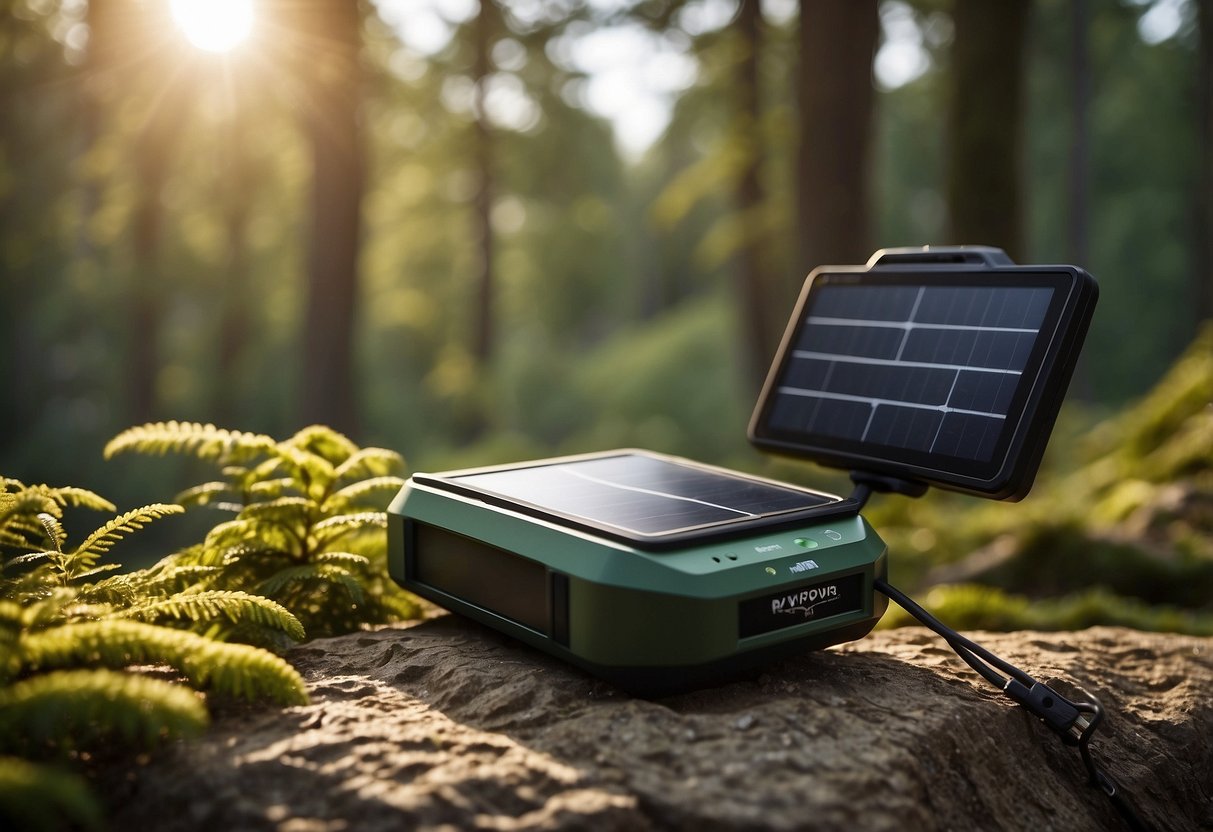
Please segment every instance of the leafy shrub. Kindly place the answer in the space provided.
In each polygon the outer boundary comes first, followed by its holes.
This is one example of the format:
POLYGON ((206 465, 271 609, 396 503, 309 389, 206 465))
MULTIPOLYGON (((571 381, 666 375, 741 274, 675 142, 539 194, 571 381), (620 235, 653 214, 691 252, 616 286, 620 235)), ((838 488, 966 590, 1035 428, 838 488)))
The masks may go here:
POLYGON ((230 644, 154 623, 161 618, 212 630, 215 618, 240 626, 264 628, 302 637, 301 624, 278 604, 240 592, 210 592, 189 587, 191 576, 167 570, 100 577, 120 566, 100 561, 120 539, 159 518, 183 511, 179 505, 154 504, 117 516, 69 550, 62 522, 64 508, 69 505, 114 512, 114 505, 94 493, 79 488, 55 488, 3 478, 0 493, 0 817, 18 828, 55 828, 65 825, 98 826, 101 813, 83 781, 59 766, 117 742, 145 748, 165 739, 195 734, 207 724, 207 712, 198 691, 296 704, 308 701, 302 679, 290 665, 270 652, 244 644, 230 644), (131 670, 141 665, 167 665, 181 675, 189 688, 131 670))
MULTIPOLYGON (((397 587, 386 571, 385 506, 404 483, 402 458, 392 450, 360 447, 327 426, 311 426, 282 442, 265 435, 226 430, 210 425, 171 421, 133 427, 115 437, 104 450, 107 458, 126 452, 154 454, 180 453, 218 465, 222 479, 206 482, 179 494, 176 501, 187 506, 203 506, 234 514, 233 518, 214 527, 203 543, 163 559, 139 579, 172 581, 175 576, 187 576, 196 591, 244 592, 272 599, 297 617, 310 638, 352 631, 362 626, 418 616, 418 601, 397 587)), ((265 644, 265 629, 249 629, 243 621, 231 621, 224 636, 265 644)), ((145 615, 169 617, 188 611, 180 607, 145 609, 145 615)))

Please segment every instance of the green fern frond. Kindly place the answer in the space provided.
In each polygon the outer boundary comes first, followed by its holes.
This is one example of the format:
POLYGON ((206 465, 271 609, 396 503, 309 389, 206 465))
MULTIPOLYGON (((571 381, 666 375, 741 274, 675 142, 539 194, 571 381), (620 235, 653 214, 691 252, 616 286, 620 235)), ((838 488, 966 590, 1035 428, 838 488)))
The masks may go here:
POLYGON ((314 506, 314 502, 303 497, 286 496, 264 502, 254 503, 245 507, 238 519, 259 522, 277 523, 291 527, 301 527, 307 524, 310 512, 314 506))
POLYGON ((0 628, 7 624, 19 624, 22 620, 22 608, 20 604, 9 600, 0 600, 0 628))
MULTIPOLYGON (((356 580, 347 569, 339 565, 314 563, 288 567, 279 571, 259 584, 255 591, 268 597, 281 597, 290 585, 315 582, 322 583, 341 583, 349 593, 349 587, 344 585, 347 579, 356 580)), ((362 595, 361 588, 355 591, 357 596, 356 600, 360 600, 362 595)))
MULTIPOLYGON (((277 523, 240 519, 220 523, 208 533, 204 546, 209 553, 224 553, 219 563, 226 562, 233 553, 238 556, 252 553, 273 551, 294 552, 300 547, 297 534, 292 530, 277 523)), ((204 563, 215 563, 214 558, 207 558, 204 563)))
POLYGON ((289 663, 265 649, 248 645, 219 642, 203 638, 204 646, 190 659, 184 671, 195 684, 229 696, 253 700, 269 698, 285 706, 309 704, 309 699, 303 679, 289 663))
POLYGON ((333 552, 320 553, 316 558, 316 562, 341 566, 348 569, 361 570, 368 568, 371 564, 370 560, 363 555, 347 552, 333 552))
POLYGON ((118 541, 126 535, 143 527, 149 523, 164 516, 182 513, 184 510, 181 506, 173 504, 152 504, 125 513, 115 518, 94 532, 71 554, 68 569, 69 575, 75 577, 93 567, 97 558, 108 551, 118 541))
POLYGON ((230 485, 224 482, 215 481, 202 484, 186 490, 180 493, 174 498, 174 502, 186 507, 193 506, 204 506, 213 504, 221 497, 232 497, 230 485))
POLYGON ((0 568, 1 569, 7 568, 11 566, 20 566, 47 560, 55 557, 61 555, 61 552, 54 550, 28 553, 14 557, 6 561, 0 568))
POLYGON ((238 591, 212 590, 194 593, 178 594, 168 598, 144 603, 113 613, 115 618, 128 618, 151 623, 167 618, 200 622, 223 617, 236 624, 247 622, 283 632, 296 641, 305 639, 305 632, 298 619, 282 606, 267 598, 238 591))
POLYGON ((0 548, 19 549, 28 549, 31 541, 24 535, 9 527, 0 528, 0 548))
POLYGON ((84 779, 47 765, 37 764, 14 757, 0 757, 0 827, 36 832, 76 828, 98 829, 102 827, 102 809, 91 793, 84 779))
POLYGON ((249 496, 253 499, 259 501, 268 501, 287 496, 289 491, 297 489, 297 484, 295 479, 288 477, 280 477, 252 483, 248 489, 249 496))
POLYGON ((87 489, 69 486, 51 488, 49 496, 61 505, 87 508, 93 510, 108 512, 116 512, 116 506, 108 500, 87 489))
POLYGON ((371 447, 359 450, 338 466, 334 473, 334 479, 339 486, 374 477, 403 474, 405 470, 404 458, 399 454, 387 449, 371 447))
POLYGON ((340 538, 348 534, 361 531, 369 527, 386 528, 387 522, 386 512, 362 512, 333 516, 315 524, 312 530, 323 548, 340 538))
POLYGON ((249 477, 249 470, 246 466, 229 465, 221 467, 221 473, 228 481, 238 483, 249 477))
MULTIPOLYGON (((208 547, 205 542, 188 547, 163 558, 157 564, 150 568, 150 572, 156 574, 166 573, 172 569, 180 567, 204 567, 212 569, 217 569, 223 567, 228 548, 218 547, 208 547)), ((244 548, 235 544, 232 548, 244 548)), ((250 549, 260 549, 255 546, 249 546, 250 549)))
POLYGON ((48 513, 40 512, 37 517, 48 539, 53 546, 56 552, 62 554, 62 546, 66 539, 66 533, 61 524, 58 518, 48 513))
POLYGON ((122 565, 118 563, 109 563, 105 564, 101 564, 85 571, 77 574, 71 579, 73 584, 77 585, 101 574, 117 570, 122 569, 122 565))
POLYGON ((323 425, 312 425, 299 431, 285 443, 321 457, 334 466, 343 463, 359 449, 348 437, 331 428, 323 425))
POLYGON ((363 586, 356 577, 343 570, 336 576, 337 580, 342 586, 354 604, 361 606, 366 603, 366 594, 363 586))
POLYGON ((85 662, 116 668, 137 664, 164 663, 180 671, 195 687, 211 689, 223 694, 253 699, 266 696, 284 704, 307 704, 306 688, 297 671, 282 659, 267 651, 246 645, 218 642, 190 632, 131 620, 109 619, 65 625, 26 636, 19 645, 25 665, 33 669, 69 667, 85 662))
POLYGON ((0 601, 0 687, 20 672, 20 659, 17 653, 16 645, 21 631, 22 621, 22 610, 19 604, 9 601, 0 601))
POLYGON ((290 449, 280 445, 276 449, 276 454, 258 464, 250 471, 246 471, 246 477, 250 485, 268 480, 291 470, 293 466, 297 467, 290 449))
MULTIPOLYGON (((0 691, 0 746, 39 752, 47 747, 90 748, 115 736, 148 748, 161 738, 197 734, 207 725, 207 713, 200 697, 180 685, 133 674, 104 669, 62 670, 38 675, 16 682, 0 691)), ((64 627, 38 637, 70 628, 64 627)))
POLYGON ((35 486, 9 496, 0 507, 0 527, 11 527, 13 523, 20 524, 22 519, 32 518, 41 513, 46 513, 56 517, 62 516, 62 507, 47 493, 48 489, 44 486, 35 486))
POLYGON ((219 567, 198 565, 173 565, 160 568, 152 568, 114 576, 83 588, 79 596, 82 600, 128 606, 138 597, 149 599, 163 598, 181 591, 190 586, 198 586, 221 571, 219 567))
POLYGON ((27 630, 37 630, 62 623, 65 617, 64 610, 77 599, 77 591, 71 588, 42 586, 36 598, 26 598, 21 601, 21 617, 22 627, 27 630))
POLYGON ((332 494, 323 506, 329 508, 339 507, 344 508, 354 507, 371 499, 380 507, 391 499, 406 482, 401 476, 381 476, 360 481, 344 487, 332 494))
POLYGON ((306 496, 318 501, 327 494, 334 477, 334 467, 330 462, 320 455, 288 445, 284 445, 279 449, 284 455, 289 457, 296 468, 301 485, 305 487, 306 496))
POLYGON ((133 603, 138 594, 131 583, 129 574, 120 574, 81 587, 77 597, 83 602, 88 603, 105 604, 120 607, 126 607, 133 603))
POLYGON ((6 518, 0 526, 0 544, 6 548, 21 550, 17 553, 24 553, 35 547, 39 547, 46 540, 46 531, 34 513, 30 515, 16 515, 6 518))
POLYGON ((228 462, 247 461, 264 454, 273 454, 276 449, 276 442, 269 436, 217 428, 213 425, 190 422, 167 421, 146 424, 127 429, 116 436, 106 445, 103 454, 106 459, 127 451, 159 455, 182 453, 201 459, 228 462))

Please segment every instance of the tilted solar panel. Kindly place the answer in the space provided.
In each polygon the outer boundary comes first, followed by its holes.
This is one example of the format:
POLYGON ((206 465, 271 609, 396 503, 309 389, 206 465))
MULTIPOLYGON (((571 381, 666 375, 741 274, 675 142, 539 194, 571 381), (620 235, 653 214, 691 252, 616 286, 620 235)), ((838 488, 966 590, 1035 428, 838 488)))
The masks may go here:
POLYGON ((974 270, 822 271, 810 276, 751 422, 751 438, 759 446, 796 453, 830 464, 988 495, 1015 498, 1027 492, 1070 375, 1094 304, 1095 287, 1088 275, 1070 267, 1000 269, 986 274, 974 270))

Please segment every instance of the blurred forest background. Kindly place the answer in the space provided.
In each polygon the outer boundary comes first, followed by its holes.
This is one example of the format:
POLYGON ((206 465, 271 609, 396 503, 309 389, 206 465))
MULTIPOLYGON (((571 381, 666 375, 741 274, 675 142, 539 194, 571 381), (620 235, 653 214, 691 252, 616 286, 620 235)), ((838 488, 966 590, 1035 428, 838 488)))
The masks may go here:
POLYGON ((172 493, 180 471, 101 460, 101 446, 122 428, 151 419, 197 420, 281 437, 315 421, 404 454, 415 471, 634 445, 841 490, 845 482, 810 466, 767 460, 746 447, 745 421, 803 278, 814 265, 863 263, 876 247, 953 243, 1000 245, 1020 262, 1076 262, 1100 279, 1101 303, 1037 492, 1018 510, 940 495, 873 506, 907 579, 951 584, 961 626, 965 609, 1003 610, 1012 622, 1064 626, 1101 619, 1213 632, 1213 334, 1199 335, 1213 307, 1213 1, 1200 0, 319 0, 0 0, 0 379, 0 472, 30 481, 85 485, 127 506, 172 493), (1044 594, 1069 598, 1066 608, 1025 604, 1044 594))

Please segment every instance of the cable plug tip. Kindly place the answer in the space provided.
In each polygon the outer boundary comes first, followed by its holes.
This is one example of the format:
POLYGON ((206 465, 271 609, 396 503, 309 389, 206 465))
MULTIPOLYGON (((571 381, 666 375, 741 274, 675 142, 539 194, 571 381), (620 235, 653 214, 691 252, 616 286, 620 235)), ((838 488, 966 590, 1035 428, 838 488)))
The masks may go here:
POLYGON ((1068 741, 1072 739, 1076 742, 1089 723, 1089 719, 1077 735, 1073 735, 1073 729, 1080 717, 1080 712, 1076 706, 1047 685, 1033 681, 1030 687, 1013 678, 1008 680, 1003 691, 1011 698, 1041 720, 1052 730, 1068 741))

